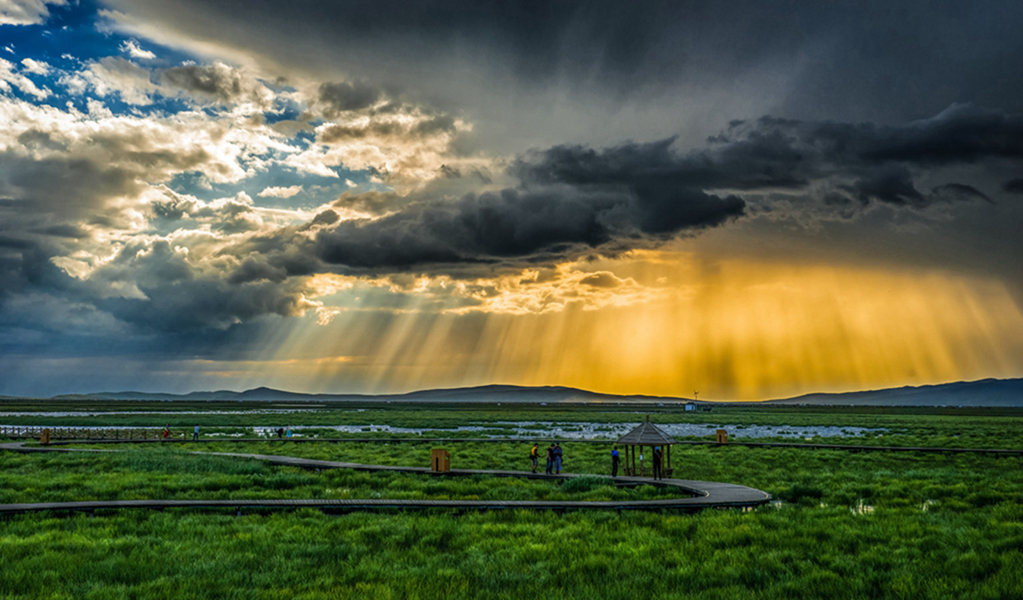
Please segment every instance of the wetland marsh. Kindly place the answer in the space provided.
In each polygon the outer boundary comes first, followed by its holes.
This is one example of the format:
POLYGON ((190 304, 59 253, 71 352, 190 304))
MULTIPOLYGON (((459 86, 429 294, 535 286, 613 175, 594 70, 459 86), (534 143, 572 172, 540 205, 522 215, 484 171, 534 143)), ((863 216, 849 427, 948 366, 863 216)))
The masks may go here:
MULTIPOLYGON (((309 510, 282 512, 179 511, 17 515, 0 519, 0 598, 355 597, 632 598, 640 588, 651 598, 948 598, 1006 598, 1023 596, 1023 470, 1015 457, 679 445, 672 454, 678 477, 739 483, 771 492, 777 501, 753 511, 707 510, 695 513, 456 511, 326 514, 309 510)), ((432 442, 343 442, 298 444, 275 440, 238 442, 206 440, 187 444, 128 444, 103 453, 19 454, 0 452, 0 502, 149 498, 366 498, 647 499, 666 492, 647 486, 624 490, 587 477, 576 485, 487 477, 441 478, 334 470, 318 472, 225 457, 194 455, 192 451, 255 452, 378 464, 426 465, 432 442)), ((730 407, 707 415, 650 410, 657 423, 798 427, 870 428, 869 434, 827 438, 844 443, 1021 447, 1021 415, 995 411, 882 410, 758 410, 730 407)), ((387 424, 396 427, 456 427, 470 423, 509 428, 524 422, 622 425, 640 421, 638 412, 580 408, 367 408, 357 411, 339 408, 286 415, 294 426, 387 424)), ((528 443, 479 440, 446 444, 454 468, 527 469, 528 443)), ((563 438, 566 472, 606 474, 611 443, 575 443, 563 438)), ((239 411, 231 414, 205 414, 199 422, 208 433, 273 426, 282 415, 239 411)), ((174 418, 182 431, 198 414, 156 415, 108 414, 98 426, 157 424, 174 418)), ((18 420, 43 425, 48 417, 22 415, 18 420)), ((537 441, 551 439, 538 428, 537 441)))

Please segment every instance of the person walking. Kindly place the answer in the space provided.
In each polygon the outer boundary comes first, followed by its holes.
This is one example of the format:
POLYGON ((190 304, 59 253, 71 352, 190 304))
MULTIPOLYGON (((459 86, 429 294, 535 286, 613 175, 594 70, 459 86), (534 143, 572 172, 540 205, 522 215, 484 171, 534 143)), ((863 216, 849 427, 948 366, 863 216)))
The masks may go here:
POLYGON ((555 446, 551 445, 547 447, 546 456, 546 468, 545 475, 551 475, 553 471, 554 457, 553 451, 555 446))
POLYGON ((168 425, 165 425, 165 426, 162 433, 162 438, 165 439, 169 439, 171 433, 168 425))
POLYGON ((653 453, 653 465, 654 479, 663 479, 662 472, 662 461, 663 455, 661 450, 659 446, 655 446, 653 453))
POLYGON ((276 432, 278 439, 283 439, 284 432, 284 428, 283 427, 279 427, 276 431, 276 432))
POLYGON ((193 441, 198 441, 199 437, 200 427, 199 425, 195 425, 193 433, 193 441))
POLYGON ((562 466, 563 458, 563 452, 560 443, 556 443, 553 452, 555 474, 560 474, 562 466))
POLYGON ((539 454, 538 443, 534 443, 534 444, 530 451, 530 455, 531 463, 532 473, 536 473, 538 466, 538 458, 539 454))
POLYGON ((611 455, 611 461, 612 465, 611 476, 616 477, 618 473, 619 464, 620 458, 617 446, 614 446, 611 455))

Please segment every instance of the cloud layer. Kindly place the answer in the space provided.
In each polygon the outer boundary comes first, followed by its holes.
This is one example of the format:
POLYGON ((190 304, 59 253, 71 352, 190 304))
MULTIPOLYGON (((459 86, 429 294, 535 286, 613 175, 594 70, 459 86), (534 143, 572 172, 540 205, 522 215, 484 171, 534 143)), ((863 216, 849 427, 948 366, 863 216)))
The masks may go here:
POLYGON ((928 11, 929 3, 907 3, 905 18, 880 19, 884 6, 648 3, 642 9, 604 1, 582 5, 539 3, 251 3, 241 12, 217 3, 110 2, 101 8, 52 2, 0 2, 0 28, 12 34, 0 60, 0 319, 7 353, 51 352, 62 344, 189 353, 196 347, 245 350, 258 334, 296 322, 326 324, 346 314, 519 315, 598 310, 664 301, 667 285, 628 267, 644 252, 714 247, 700 258, 707 263, 774 251, 788 261, 873 261, 883 267, 983 273, 1023 299, 1020 237, 1005 233, 1022 216, 1023 94, 1014 72, 1020 36, 997 33, 1023 16, 1017 3, 1003 3, 1000 23, 985 11, 928 11), (951 21, 967 32, 991 32, 971 45, 953 44, 951 21), (926 39, 936 43, 899 53, 899 40, 926 39), (895 86, 882 75, 893 68, 904 76, 895 86))

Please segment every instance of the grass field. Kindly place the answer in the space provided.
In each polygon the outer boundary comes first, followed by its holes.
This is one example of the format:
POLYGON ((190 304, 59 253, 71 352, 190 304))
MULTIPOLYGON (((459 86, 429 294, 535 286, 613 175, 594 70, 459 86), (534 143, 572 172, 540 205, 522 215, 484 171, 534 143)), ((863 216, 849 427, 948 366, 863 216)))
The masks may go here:
MULTIPOLYGON (((1019 458, 702 446, 686 446, 672 452, 678 476, 745 484, 771 492, 780 502, 752 511, 708 510, 693 514, 590 512, 404 512, 327 515, 311 510, 271 513, 122 511, 87 515, 28 514, 0 519, 0 598, 426 598, 449 597, 538 598, 1022 598, 1023 593, 1023 469, 1019 458)), ((591 478, 572 485, 502 478, 442 478, 332 470, 315 472, 239 459, 189 454, 194 450, 257 452, 359 462, 426 466, 431 443, 360 443, 202 442, 191 444, 100 447, 118 452, 26 455, 0 452, 0 502, 130 498, 259 498, 264 497, 558 499, 652 498, 665 493, 649 486, 620 490, 591 478)), ((707 414, 652 413, 657 421, 708 419, 716 424, 807 424, 887 428, 880 436, 828 439, 837 442, 1022 448, 1020 415, 988 412, 779 410, 731 408, 707 414)), ((491 420, 635 422, 641 417, 632 411, 478 407, 422 413, 420 421, 433 426, 491 420)), ((448 445, 455 468, 527 469, 528 444, 504 442, 468 442, 448 445)), ((567 472, 606 473, 610 445, 565 443, 567 472)), ((332 410, 336 423, 415 423, 416 410, 398 407, 353 412, 332 410)), ((274 415, 246 415, 243 423, 218 414, 219 423, 201 422, 209 430, 271 423, 274 415)), ((99 424, 111 424, 145 415, 113 415, 99 424)), ((325 423, 330 415, 306 414, 306 421, 325 423)), ((142 424, 162 426, 164 415, 142 424)), ((183 425, 197 416, 181 415, 183 425)))

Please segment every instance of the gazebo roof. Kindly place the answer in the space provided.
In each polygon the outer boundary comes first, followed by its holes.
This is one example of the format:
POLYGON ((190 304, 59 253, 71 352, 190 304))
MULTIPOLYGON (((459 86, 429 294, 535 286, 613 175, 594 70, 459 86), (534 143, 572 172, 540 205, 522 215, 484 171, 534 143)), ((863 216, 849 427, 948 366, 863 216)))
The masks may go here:
POLYGON ((676 440, 652 423, 648 420, 624 435, 618 440, 618 444, 650 446, 676 444, 676 440))

